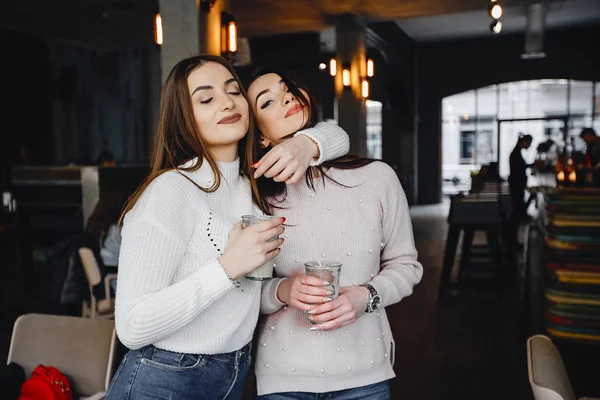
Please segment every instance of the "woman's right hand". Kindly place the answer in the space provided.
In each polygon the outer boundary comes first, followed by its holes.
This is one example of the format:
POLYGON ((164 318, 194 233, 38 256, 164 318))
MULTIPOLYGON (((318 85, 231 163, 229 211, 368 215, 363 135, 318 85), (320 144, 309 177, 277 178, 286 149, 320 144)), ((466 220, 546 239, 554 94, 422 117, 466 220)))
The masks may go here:
POLYGON ((241 221, 237 223, 228 235, 228 246, 224 253, 218 260, 225 271, 231 278, 235 279, 254 270, 275 257, 280 253, 280 247, 284 240, 282 237, 275 240, 270 240, 284 232, 283 222, 284 218, 271 218, 269 220, 255 224, 242 229, 241 221))
POLYGON ((282 280, 277 290, 277 296, 280 301, 294 307, 304 311, 308 311, 318 305, 332 300, 330 297, 333 293, 329 287, 329 283, 319 278, 302 274, 282 280))

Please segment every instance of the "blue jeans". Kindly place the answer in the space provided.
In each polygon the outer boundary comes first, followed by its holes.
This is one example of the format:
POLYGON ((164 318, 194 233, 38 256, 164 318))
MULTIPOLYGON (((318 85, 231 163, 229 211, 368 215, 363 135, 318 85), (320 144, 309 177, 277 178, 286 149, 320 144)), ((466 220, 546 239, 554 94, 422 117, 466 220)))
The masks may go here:
POLYGON ((324 393, 295 392, 279 393, 275 393, 261 396, 257 396, 257 400, 341 400, 388 400, 392 398, 390 396, 389 383, 386 381, 381 382, 356 388, 324 393))
POLYGON ((239 350, 230 353, 211 355, 202 355, 179 353, 158 349, 151 345, 137 350, 131 350, 126 354, 113 378, 107 393, 107 400, 126 399, 130 400, 145 399, 175 399, 179 400, 194 399, 220 400, 225 399, 241 399, 245 380, 248 372, 251 360, 251 342, 239 350))

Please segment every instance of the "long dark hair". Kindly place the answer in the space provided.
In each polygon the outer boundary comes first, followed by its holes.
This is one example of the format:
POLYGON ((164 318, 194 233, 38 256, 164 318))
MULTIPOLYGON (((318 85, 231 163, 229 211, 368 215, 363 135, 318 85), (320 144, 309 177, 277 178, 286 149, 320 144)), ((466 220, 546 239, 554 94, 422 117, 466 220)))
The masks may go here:
MULTIPOLYGON (((154 179, 166 171, 175 170, 193 171, 199 169, 204 161, 208 162, 215 177, 215 183, 209 188, 202 188, 185 175, 181 174, 199 189, 205 192, 214 192, 220 187, 221 177, 215 158, 207 150, 207 146, 200 134, 194 115, 192 103, 187 81, 189 75, 196 69, 209 62, 215 62, 225 67, 237 82, 244 97, 247 102, 247 95, 242 83, 232 66, 222 57, 210 55, 198 55, 180 61, 172 69, 162 88, 158 130, 156 142, 154 146, 151 171, 149 175, 128 200, 121 215, 120 224, 127 212, 131 210, 143 192, 154 179), (198 162, 191 166, 184 168, 179 166, 198 156, 198 162)), ((253 114, 249 108, 249 126, 247 135, 238 143, 238 152, 240 159, 240 171, 250 179, 254 200, 258 205, 256 182, 249 172, 251 167, 247 143, 255 141, 255 124, 253 114)))
MULTIPOLYGON (((313 128, 318 122, 318 105, 315 99, 306 86, 300 83, 289 74, 275 69, 263 68, 254 72, 248 86, 261 76, 272 73, 278 75, 291 93, 303 106, 309 106, 309 117, 301 129, 313 128)), ((330 177, 325 171, 332 167, 340 169, 355 169, 369 164, 376 160, 356 155, 349 154, 323 163, 319 166, 308 168, 306 172, 306 182, 309 188, 314 191, 314 179, 318 177, 322 179, 323 185, 328 180, 341 186, 346 186, 330 177)), ((276 182, 272 179, 263 176, 257 179, 258 196, 253 196, 259 199, 259 206, 265 213, 272 214, 274 208, 280 208, 276 203, 283 201, 287 195, 286 182, 276 182)), ((252 159, 257 161, 269 151, 271 147, 263 148, 260 144, 260 132, 256 133, 253 140, 248 142, 249 155, 252 159)), ((292 138, 294 133, 283 138, 285 139, 292 138)))

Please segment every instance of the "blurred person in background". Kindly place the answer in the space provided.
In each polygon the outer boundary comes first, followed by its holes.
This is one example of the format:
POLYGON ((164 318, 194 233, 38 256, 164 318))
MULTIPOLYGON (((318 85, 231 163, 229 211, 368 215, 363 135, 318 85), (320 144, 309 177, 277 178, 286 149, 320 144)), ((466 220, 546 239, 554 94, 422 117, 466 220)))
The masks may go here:
POLYGON ((580 134, 581 139, 586 143, 586 158, 588 159, 591 166, 597 166, 600 162, 600 139, 593 128, 584 128, 580 134))
POLYGON ((532 140, 532 135, 527 135, 519 134, 517 142, 509 157, 510 173, 508 181, 510 190, 512 209, 512 218, 515 223, 528 219, 525 203, 525 190, 527 186, 527 169, 532 167, 535 164, 527 164, 522 155, 522 150, 527 150, 531 146, 532 140))

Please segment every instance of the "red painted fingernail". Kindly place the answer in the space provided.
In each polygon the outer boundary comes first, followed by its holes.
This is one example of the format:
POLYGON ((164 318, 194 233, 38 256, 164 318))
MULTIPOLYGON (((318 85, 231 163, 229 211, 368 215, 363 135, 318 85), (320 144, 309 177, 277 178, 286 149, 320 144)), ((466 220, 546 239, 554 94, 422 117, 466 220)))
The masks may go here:
POLYGON ((256 163, 252 164, 252 168, 257 168, 259 164, 259 162, 254 162, 256 163))
POLYGON ((285 217, 281 217, 284 223, 285 223, 286 219, 285 217))
POLYGON ((282 239, 282 243, 286 240, 284 238, 280 238, 282 239))

